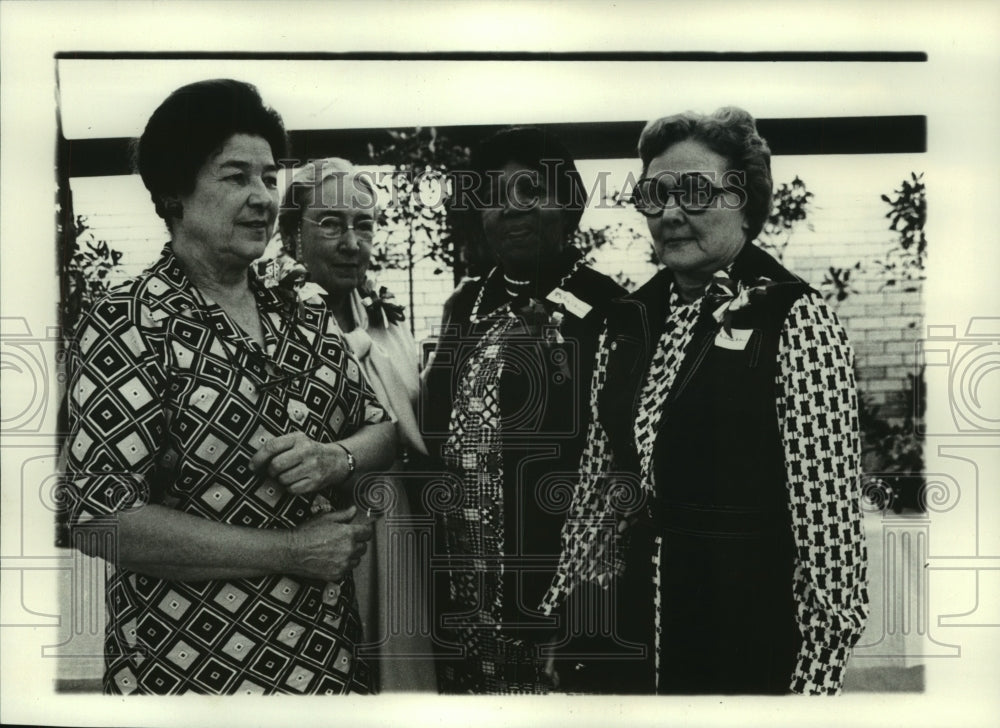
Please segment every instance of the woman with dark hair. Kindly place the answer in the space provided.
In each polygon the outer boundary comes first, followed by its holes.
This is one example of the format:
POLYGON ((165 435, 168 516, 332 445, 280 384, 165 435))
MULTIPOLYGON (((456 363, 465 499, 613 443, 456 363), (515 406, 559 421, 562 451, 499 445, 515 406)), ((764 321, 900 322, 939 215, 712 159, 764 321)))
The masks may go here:
POLYGON ((105 692, 116 693, 368 693, 369 666, 354 654, 361 633, 351 575, 370 539, 371 526, 352 524, 355 507, 312 516, 312 501, 319 494, 339 505, 357 471, 388 466, 395 448, 395 431, 345 346, 330 312, 318 301, 301 302, 257 285, 247 266, 264 252, 277 212, 277 164, 287 151, 281 117, 263 104, 254 86, 229 79, 193 83, 174 92, 153 113, 136 147, 136 167, 171 235, 158 263, 93 305, 70 343, 65 501, 75 546, 108 561, 105 692))
POLYGON ((651 693, 836 693, 842 686, 846 661, 867 620, 866 555, 860 508, 857 403, 853 373, 854 356, 840 323, 819 294, 753 243, 769 214, 771 199, 770 151, 748 112, 729 107, 706 116, 690 112, 649 122, 638 141, 643 175, 634 192, 635 207, 646 216, 654 249, 664 267, 648 284, 610 308, 590 398, 596 414, 563 538, 563 557, 545 605, 551 611, 573 592, 611 591, 621 644, 646 645, 648 660, 587 661, 582 669, 600 674, 608 691, 651 693))
MULTIPOLYGON (((407 463, 427 454, 414 414, 419 387, 418 349, 400 306, 393 303, 384 288, 377 294, 367 278, 379 210, 373 178, 342 158, 313 160, 294 171, 283 199, 278 223, 283 249, 273 266, 292 275, 307 274, 300 291, 321 295, 380 402, 395 423, 400 447, 393 470, 400 473, 407 463)), ((389 474, 369 482, 356 500, 374 505, 379 509, 368 551, 353 573, 365 640, 365 654, 371 655, 375 683, 381 692, 437 691, 431 644, 427 634, 430 606, 425 575, 426 565, 413 547, 418 536, 410 526, 410 501, 400 479, 389 474)))
POLYGON ((587 387, 604 310, 610 300, 624 292, 615 282, 591 269, 571 242, 587 200, 582 181, 568 150, 551 134, 538 128, 511 128, 495 134, 472 153, 470 184, 455 184, 470 196, 455 200, 456 206, 472 206, 497 265, 485 276, 461 286, 449 301, 438 346, 427 369, 420 413, 430 457, 439 458, 457 490, 443 507, 439 519, 450 564, 437 613, 439 643, 461 647, 460 657, 443 650, 438 677, 444 692, 487 693, 546 692, 550 687, 541 646, 552 638, 554 624, 536 609, 556 566, 563 512, 558 503, 567 472, 576 468, 583 442, 587 387))

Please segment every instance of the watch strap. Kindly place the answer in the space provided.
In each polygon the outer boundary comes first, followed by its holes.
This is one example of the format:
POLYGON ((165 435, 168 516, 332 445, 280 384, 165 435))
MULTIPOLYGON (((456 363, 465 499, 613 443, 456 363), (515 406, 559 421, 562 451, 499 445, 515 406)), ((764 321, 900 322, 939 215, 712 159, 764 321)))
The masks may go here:
POLYGON ((335 444, 339 447, 346 453, 348 466, 349 470, 348 475, 353 475, 356 469, 356 460, 352 452, 345 446, 341 442, 337 442, 333 444, 335 444))

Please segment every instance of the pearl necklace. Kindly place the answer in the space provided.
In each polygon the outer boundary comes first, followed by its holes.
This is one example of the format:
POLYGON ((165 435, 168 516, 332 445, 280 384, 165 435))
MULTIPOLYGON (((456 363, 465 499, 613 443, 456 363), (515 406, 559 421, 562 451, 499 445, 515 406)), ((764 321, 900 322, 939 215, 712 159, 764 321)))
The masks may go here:
POLYGON ((514 279, 509 276, 505 272, 504 277, 506 282, 512 285, 521 286, 528 285, 530 282, 530 280, 520 280, 514 279))
POLYGON ((531 282, 530 280, 517 280, 512 278, 505 273, 503 277, 505 282, 505 290, 512 298, 515 297, 527 289, 531 282))
MULTIPOLYGON (((485 315, 480 315, 480 310, 485 291, 490 280, 500 268, 494 267, 486 277, 478 293, 469 317, 470 323, 475 325, 485 320, 501 314, 507 308, 507 315, 513 318, 517 315, 510 309, 510 301, 504 304, 485 315)), ((574 263, 570 269, 553 288, 561 288, 585 263, 585 256, 581 256, 574 263)), ((526 284, 531 281, 516 281, 504 275, 505 280, 511 283, 526 284)))

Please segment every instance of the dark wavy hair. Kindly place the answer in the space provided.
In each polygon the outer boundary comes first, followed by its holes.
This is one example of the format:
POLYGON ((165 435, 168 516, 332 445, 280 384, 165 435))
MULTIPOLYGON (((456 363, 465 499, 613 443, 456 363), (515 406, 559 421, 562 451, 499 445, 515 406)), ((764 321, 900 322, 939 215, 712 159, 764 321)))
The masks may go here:
POLYGON ((267 141, 276 161, 288 156, 288 139, 280 114, 264 104, 256 87, 251 84, 230 79, 212 79, 186 85, 172 92, 152 114, 141 136, 132 145, 132 166, 140 175, 152 199, 157 214, 171 227, 171 217, 164 200, 170 197, 189 194, 193 190, 199 168, 234 134, 247 134, 261 137, 267 141))
POLYGON ((573 157, 561 140, 548 130, 532 126, 516 126, 503 129, 482 141, 471 153, 470 166, 477 182, 472 190, 478 200, 487 200, 488 173, 502 169, 508 162, 516 162, 545 176, 548 168, 554 171, 547 177, 555 179, 555 200, 562 209, 567 237, 571 237, 576 230, 586 205, 587 192, 573 157))
POLYGON ((647 123, 639 138, 638 151, 642 164, 642 177, 646 175, 651 161, 676 143, 690 139, 700 142, 726 160, 728 170, 734 170, 745 175, 747 201, 743 209, 748 228, 748 240, 754 240, 759 234, 771 211, 773 187, 770 163, 770 150, 766 140, 759 135, 754 117, 739 107, 728 106, 707 115, 690 111, 657 119, 647 123))

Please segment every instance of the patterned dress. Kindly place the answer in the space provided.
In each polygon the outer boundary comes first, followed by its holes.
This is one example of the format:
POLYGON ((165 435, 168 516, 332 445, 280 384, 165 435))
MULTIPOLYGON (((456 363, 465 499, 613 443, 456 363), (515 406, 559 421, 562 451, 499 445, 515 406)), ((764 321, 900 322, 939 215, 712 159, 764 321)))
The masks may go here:
MULTIPOLYGON (((220 523, 263 529, 290 529, 310 517, 310 498, 292 495, 250 470, 250 457, 268 439, 297 430, 320 442, 330 442, 387 418, 336 331, 333 318, 322 305, 285 300, 250 281, 261 316, 265 342, 263 349, 192 285, 167 244, 159 261, 139 278, 113 291, 89 312, 70 347, 68 395, 70 431, 66 443, 66 507, 75 545, 112 534, 115 514, 152 502, 220 523)), ((369 665, 355 657, 355 643, 362 638, 351 577, 334 584, 287 575, 195 581, 167 580, 120 567, 108 556, 106 596, 107 609, 105 693, 316 694, 368 693, 369 665)))
MULTIPOLYGON (((857 402, 853 376, 853 355, 842 326, 821 298, 810 293, 795 300, 780 330, 774 386, 777 420, 785 471, 785 508, 790 517, 793 560, 792 584, 786 587, 792 597, 798 648, 786 689, 797 693, 834 694, 840 691, 850 649, 861 635, 867 616, 866 556, 858 484, 857 402)), ((621 579, 626 568, 622 555, 628 540, 617 537, 613 525, 622 513, 600 483, 619 466, 600 417, 598 400, 608 381, 608 364, 612 346, 603 334, 591 390, 592 421, 580 466, 581 475, 563 533, 563 555, 556 578, 544 601, 543 611, 552 612, 575 590, 586 584, 606 586, 621 579)), ((684 305, 671 287, 666 318, 657 328, 661 333, 640 388, 633 431, 635 452, 638 456, 638 486, 649 496, 666 485, 655 483, 654 451, 661 420, 666 416, 684 361, 692 352, 696 321, 712 303, 706 297, 684 305)), ((673 593, 660 583, 661 561, 678 557, 665 551, 663 537, 656 535, 651 552, 654 606, 651 636, 655 675, 672 654, 664 652, 662 614, 667 603, 690 600, 691 592, 673 593)), ((695 528, 690 516, 680 515, 689 528, 695 528)), ((740 603, 731 603, 729 610, 740 610, 740 603)))
POLYGON ((539 647, 553 638, 555 623, 538 612, 538 604, 554 573, 559 553, 559 534, 568 501, 566 474, 576 467, 583 444, 586 395, 604 306, 624 291, 611 280, 588 268, 577 250, 569 248, 528 294, 511 295, 498 272, 457 292, 450 321, 430 364, 424 396, 424 433, 431 456, 439 457, 460 488, 438 514, 449 566, 438 599, 436 639, 445 648, 439 662, 441 690, 450 693, 546 693, 551 687, 542 670, 546 660, 539 647))

